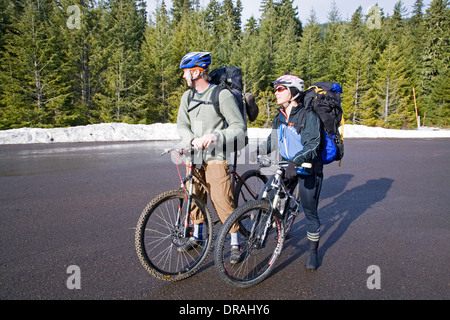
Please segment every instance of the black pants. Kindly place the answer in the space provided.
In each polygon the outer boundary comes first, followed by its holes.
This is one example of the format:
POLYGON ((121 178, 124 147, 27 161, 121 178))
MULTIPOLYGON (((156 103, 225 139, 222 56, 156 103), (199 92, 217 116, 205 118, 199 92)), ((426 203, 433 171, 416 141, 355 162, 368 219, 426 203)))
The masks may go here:
POLYGON ((317 175, 298 175, 297 181, 294 181, 289 184, 289 187, 292 191, 297 185, 297 189, 295 195, 296 199, 301 199, 301 203, 305 214, 306 220, 306 226, 307 232, 311 234, 315 234, 319 232, 320 222, 317 209, 318 207, 323 178, 323 173, 317 175))

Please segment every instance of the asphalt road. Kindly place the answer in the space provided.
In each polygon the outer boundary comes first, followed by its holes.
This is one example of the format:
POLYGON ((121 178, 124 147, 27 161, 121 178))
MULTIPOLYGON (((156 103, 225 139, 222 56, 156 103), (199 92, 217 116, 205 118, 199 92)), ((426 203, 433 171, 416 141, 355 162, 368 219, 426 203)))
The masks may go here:
MULTIPOLYGON (((297 218, 273 274, 264 282, 250 289, 235 289, 222 282, 218 276, 212 259, 193 277, 174 283, 159 281, 147 273, 139 263, 134 247, 134 229, 141 211, 150 200, 161 192, 179 187, 176 166, 167 157, 160 157, 159 153, 174 142, 102 143, 0 146, 0 300, 33 299, 60 299, 207 300, 317 300, 449 299, 450 183, 450 139, 403 139, 347 139, 344 159, 340 168, 336 163, 326 166, 319 212, 323 228, 319 251, 320 267, 315 273, 304 270, 306 243, 304 218, 297 218), (78 272, 68 266, 76 266, 78 272)), ((255 166, 242 165, 238 169, 240 173, 255 166)))

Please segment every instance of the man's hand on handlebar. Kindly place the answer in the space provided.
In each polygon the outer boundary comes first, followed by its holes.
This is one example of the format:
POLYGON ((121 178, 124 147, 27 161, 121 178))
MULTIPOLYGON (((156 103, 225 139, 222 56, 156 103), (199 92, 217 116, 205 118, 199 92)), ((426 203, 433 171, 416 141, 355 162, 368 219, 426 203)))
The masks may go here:
POLYGON ((212 143, 216 142, 218 138, 216 134, 212 133, 208 134, 206 134, 203 136, 202 137, 193 139, 191 143, 196 149, 204 149, 209 147, 212 143))

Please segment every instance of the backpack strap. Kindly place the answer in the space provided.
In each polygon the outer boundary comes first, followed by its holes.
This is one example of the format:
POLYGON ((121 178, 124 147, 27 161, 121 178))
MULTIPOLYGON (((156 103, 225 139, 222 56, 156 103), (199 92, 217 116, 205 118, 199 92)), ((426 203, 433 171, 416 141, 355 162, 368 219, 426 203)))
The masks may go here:
POLYGON ((311 108, 304 107, 299 116, 299 119, 296 128, 298 133, 300 133, 303 129, 305 127, 306 117, 307 113, 311 111, 313 111, 313 109, 311 108))
POLYGON ((226 121, 224 116, 223 115, 220 110, 220 105, 219 98, 220 92, 226 88, 220 85, 216 85, 216 89, 215 87, 212 93, 212 103, 215 110, 218 115, 220 116, 226 126, 226 121))
POLYGON ((202 104, 213 104, 213 102, 203 101, 205 100, 194 99, 194 88, 193 90, 192 88, 191 93, 188 98, 188 107, 192 101, 196 102, 198 103, 193 106, 194 107, 188 108, 187 113, 188 111, 188 113, 192 111, 202 104))
POLYGON ((224 122, 225 123, 226 123, 225 118, 220 111, 219 95, 222 90, 226 88, 217 84, 211 95, 212 101, 206 101, 192 98, 194 97, 194 89, 191 90, 192 93, 189 95, 188 100, 188 106, 189 106, 191 102, 197 102, 195 105, 187 110, 188 113, 192 111, 198 107, 202 104, 210 105, 214 105, 213 106, 216 112, 221 118, 224 122))

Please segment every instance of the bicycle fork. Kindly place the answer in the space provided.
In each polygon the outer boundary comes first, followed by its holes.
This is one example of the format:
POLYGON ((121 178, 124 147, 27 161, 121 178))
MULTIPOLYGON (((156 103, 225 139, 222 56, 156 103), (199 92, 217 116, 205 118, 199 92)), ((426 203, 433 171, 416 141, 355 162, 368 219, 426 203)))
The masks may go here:
POLYGON ((182 236, 186 238, 190 236, 190 231, 189 226, 191 217, 190 215, 192 204, 193 183, 193 176, 189 172, 189 175, 182 179, 183 186, 186 191, 186 184, 189 180, 189 190, 187 191, 186 200, 187 202, 186 209, 183 220, 183 214, 182 209, 184 200, 180 198, 180 203, 178 211, 177 219, 176 224, 176 230, 182 230, 182 236))
MULTIPOLYGON (((258 246, 262 248, 265 244, 267 233, 270 227, 276 228, 276 225, 271 226, 273 225, 272 219, 273 215, 282 216, 279 210, 280 196, 280 179, 282 174, 281 170, 277 170, 273 180, 270 185, 265 188, 262 195, 262 199, 270 199, 269 195, 270 191, 274 190, 275 194, 271 203, 271 207, 270 212, 266 214, 259 212, 258 216, 256 220, 257 222, 261 216, 265 217, 267 220, 265 221, 262 233, 257 235, 258 242, 258 246)), ((258 225, 258 223, 254 223, 253 229, 258 225)), ((255 231, 252 229, 252 233, 255 231)))

